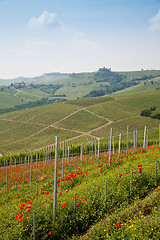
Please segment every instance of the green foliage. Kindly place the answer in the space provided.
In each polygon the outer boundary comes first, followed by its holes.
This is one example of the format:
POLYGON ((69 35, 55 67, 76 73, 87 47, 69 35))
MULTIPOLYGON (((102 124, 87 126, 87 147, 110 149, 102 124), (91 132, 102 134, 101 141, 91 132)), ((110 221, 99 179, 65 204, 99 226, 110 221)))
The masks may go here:
POLYGON ((144 109, 142 110, 140 115, 143 116, 150 117, 150 116, 152 112, 150 109, 144 109))
POLYGON ((90 93, 83 97, 86 97, 84 98, 91 97, 95 97, 104 96, 106 93, 106 91, 102 89, 98 90, 94 90, 90 92, 90 93))
POLYGON ((59 167, 57 187, 58 192, 57 201, 57 217, 53 233, 53 200, 51 199, 53 195, 53 161, 40 162, 37 169, 35 164, 33 165, 32 180, 32 186, 29 185, 28 181, 30 177, 30 166, 16 166, 13 170, 13 177, 11 177, 11 168, 8 169, 10 186, 9 191, 9 200, 6 204, 6 193, 5 189, 6 173, 5 169, 1 168, 0 181, 1 185, 0 198, 0 216, 1 220, 0 239, 6 240, 21 239, 29 239, 33 238, 33 210, 36 210, 36 239, 68 239, 75 235, 74 239, 78 239, 77 235, 85 233, 91 227, 103 218, 106 219, 104 224, 95 225, 90 234, 86 234, 87 239, 105 239, 106 235, 110 239, 122 239, 126 236, 126 239, 134 239, 134 236, 138 236, 138 232, 135 233, 135 225, 139 232, 140 239, 147 239, 153 236, 158 238, 159 230, 155 227, 160 222, 159 217, 159 206, 160 191, 157 187, 160 182, 159 166, 160 168, 159 149, 157 146, 152 146, 145 149, 139 148, 134 151, 130 150, 127 158, 126 151, 122 151, 120 155, 115 154, 113 157, 109 167, 108 162, 108 155, 103 152, 97 160, 94 155, 92 165, 90 155, 83 159, 71 158, 65 169, 64 178, 61 185, 60 179, 61 177, 61 159, 59 162, 59 167), (149 225, 145 219, 149 214, 154 217, 156 222, 149 225), (134 171, 133 176, 132 197, 130 197, 130 190, 131 168, 134 171), (76 226, 74 219, 74 194, 77 193, 76 202, 76 226), (158 158, 158 165, 157 183, 155 180, 155 159, 158 158), (37 196, 35 180, 38 175, 39 193, 37 196), (24 214, 23 219, 14 220, 17 214, 24 214), (105 203, 105 182, 107 180, 107 199, 105 203), (16 179, 18 187, 18 196, 17 196, 14 179, 16 179), (147 227, 151 230, 151 226, 155 226, 153 231, 146 232, 147 227), (30 212, 26 212, 26 208, 29 203, 30 212), (143 220, 143 224, 139 226, 140 219, 143 220), (24 208, 20 209, 21 204, 25 204, 24 208), (154 194, 147 196, 155 189, 154 194), (47 236, 50 230, 52 235, 47 236), (73 169, 71 174, 70 165, 73 169), (117 220, 120 225, 116 226, 117 220), (66 203, 63 207, 62 203, 66 203))
POLYGON ((112 126, 114 137, 118 139, 120 132, 122 133, 122 139, 126 141, 126 126, 129 125, 130 139, 133 142, 133 132, 136 128, 138 131, 138 141, 143 140, 144 125, 149 129, 149 141, 155 139, 159 140, 158 131, 159 121, 158 119, 139 116, 142 108, 152 108, 156 106, 155 114, 159 112, 160 106, 160 93, 156 91, 153 92, 130 95, 116 96, 113 98, 107 96, 91 98, 85 98, 61 103, 49 104, 45 106, 37 107, 13 112, 2 114, 0 116, 0 153, 7 154, 32 151, 38 148, 52 144, 54 144, 54 136, 58 135, 61 141, 70 139, 69 145, 80 145, 82 141, 92 142, 92 137, 103 138, 109 138, 110 129, 112 126))
POLYGON ((160 119, 160 110, 159 112, 153 113, 151 114, 151 118, 158 119, 160 119))

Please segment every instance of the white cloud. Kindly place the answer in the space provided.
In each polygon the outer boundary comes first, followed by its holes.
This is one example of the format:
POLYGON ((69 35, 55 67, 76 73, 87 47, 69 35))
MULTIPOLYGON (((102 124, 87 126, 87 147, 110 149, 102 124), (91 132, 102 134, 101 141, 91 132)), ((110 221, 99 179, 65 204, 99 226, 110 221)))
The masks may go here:
POLYGON ((54 13, 49 13, 48 11, 44 11, 38 18, 32 17, 29 21, 29 26, 32 27, 37 28, 47 26, 51 26, 62 25, 63 23, 58 21, 57 19, 57 15, 54 13))
POLYGON ((157 14, 151 18, 149 20, 150 25, 150 29, 151 31, 155 31, 160 30, 160 9, 157 14))

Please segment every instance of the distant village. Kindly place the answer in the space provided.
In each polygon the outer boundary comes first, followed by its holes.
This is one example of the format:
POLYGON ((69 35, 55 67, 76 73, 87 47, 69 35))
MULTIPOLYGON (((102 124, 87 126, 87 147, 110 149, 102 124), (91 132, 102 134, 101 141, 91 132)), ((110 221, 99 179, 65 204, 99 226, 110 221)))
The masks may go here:
POLYGON ((10 86, 11 87, 18 89, 22 88, 25 89, 31 89, 38 88, 44 86, 48 86, 45 84, 37 84, 29 83, 22 82, 18 83, 11 83, 10 86))

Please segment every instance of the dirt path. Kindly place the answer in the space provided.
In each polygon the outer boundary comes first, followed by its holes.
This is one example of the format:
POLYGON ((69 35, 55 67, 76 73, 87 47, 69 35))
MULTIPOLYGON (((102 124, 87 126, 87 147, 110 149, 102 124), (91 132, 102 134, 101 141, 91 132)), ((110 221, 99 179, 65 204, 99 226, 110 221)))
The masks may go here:
MULTIPOLYGON (((112 123, 113 122, 109 120, 104 117, 93 112, 87 109, 88 107, 103 104, 101 103, 96 103, 96 104, 84 107, 82 107, 78 109, 55 122, 51 124, 46 126, 46 125, 38 123, 29 123, 28 120, 24 121, 18 121, 11 119, 0 119, 2 120, 10 122, 14 122, 28 124, 35 125, 39 125, 43 127, 42 129, 30 135, 16 141, 13 143, 22 142, 27 139, 35 136, 46 130, 51 127, 53 127, 57 129, 61 129, 63 130, 75 132, 80 133, 80 135, 67 139, 66 141, 71 141, 71 140, 85 136, 92 136, 91 134, 92 132, 100 129, 112 123), (96 116, 106 120, 107 122, 107 123, 100 126, 87 132, 84 132, 76 130, 63 128, 58 127, 55 125, 66 119, 81 111, 82 110, 84 110, 96 116)), ((6 144, 2 145, 0 146, 5 146, 6 144)), ((97 137, 96 137, 97 139, 99 138, 97 137)), ((8 128, 7 130, 9 130, 8 128)))
POLYGON ((20 94, 20 91, 21 90, 17 89, 18 92, 13 95, 15 96, 17 95, 20 94))

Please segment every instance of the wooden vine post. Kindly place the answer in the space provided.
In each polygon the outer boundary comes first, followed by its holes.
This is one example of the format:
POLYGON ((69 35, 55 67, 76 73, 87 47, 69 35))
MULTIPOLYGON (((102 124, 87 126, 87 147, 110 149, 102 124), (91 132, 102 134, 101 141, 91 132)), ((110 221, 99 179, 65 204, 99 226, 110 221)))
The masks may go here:
POLYGON ((96 138, 95 141, 95 160, 97 156, 96 157, 97 153, 97 148, 96 144, 97 146, 96 142, 96 138))
POLYGON ((92 165, 93 157, 93 136, 92 139, 92 154, 91 159, 91 163, 92 165))
POLYGON ((121 146, 121 134, 120 132, 119 139, 119 149, 118 153, 120 154, 121 146))
POLYGON ((64 162, 65 148, 65 141, 63 141, 63 150, 62 163, 62 172, 61 179, 65 178, 64 177, 64 162))
POLYGON ((110 130, 110 137, 109 150, 109 163, 108 163, 110 167, 111 154, 112 146, 112 127, 110 130))
POLYGON ((135 140, 135 129, 133 132, 133 148, 134 150, 136 145, 135 140))
POLYGON ((146 144, 146 127, 145 125, 144 134, 144 139, 143 144, 143 148, 145 148, 146 144))
POLYGON ((33 157, 32 153, 31 151, 31 156, 30 169, 30 187, 32 183, 32 171, 33 157))
POLYGON ((114 135, 113 137, 113 156, 114 154, 114 135))
POLYGON ((128 132, 129 126, 127 124, 127 144, 126 145, 127 155, 128 157, 128 147, 129 143, 128 145, 129 140, 129 136, 128 132))
POLYGON ((57 202, 57 181, 58 165, 58 138, 56 135, 55 140, 55 164, 54 179, 54 193, 53 208, 53 218, 54 226, 53 231, 55 227, 56 218, 56 214, 57 202))
POLYGON ((137 130, 136 128, 135 140, 135 146, 137 149, 137 130))
POLYGON ((8 165, 6 160, 6 184, 7 198, 7 204, 8 202, 8 165))

